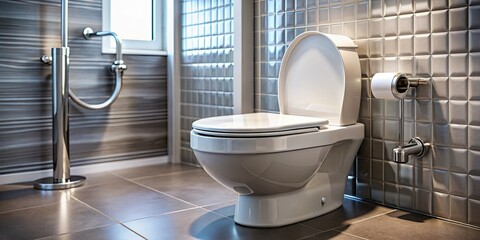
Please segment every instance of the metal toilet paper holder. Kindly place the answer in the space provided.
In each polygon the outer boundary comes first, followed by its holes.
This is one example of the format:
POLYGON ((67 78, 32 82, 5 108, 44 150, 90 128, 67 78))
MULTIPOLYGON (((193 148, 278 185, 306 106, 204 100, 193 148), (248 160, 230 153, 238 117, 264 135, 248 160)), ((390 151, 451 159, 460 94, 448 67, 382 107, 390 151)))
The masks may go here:
POLYGON ((425 79, 417 78, 409 78, 402 74, 397 74, 392 82, 392 92, 395 97, 400 100, 400 117, 399 115, 400 124, 398 146, 393 149, 393 161, 397 163, 407 163, 409 159, 408 157, 412 155, 416 157, 416 158, 420 158, 426 155, 431 144, 424 142, 421 138, 417 137, 410 139, 408 143, 404 146, 404 123, 404 98, 400 96, 403 95, 411 88, 415 88, 420 85, 424 85, 428 84, 429 80, 425 79))

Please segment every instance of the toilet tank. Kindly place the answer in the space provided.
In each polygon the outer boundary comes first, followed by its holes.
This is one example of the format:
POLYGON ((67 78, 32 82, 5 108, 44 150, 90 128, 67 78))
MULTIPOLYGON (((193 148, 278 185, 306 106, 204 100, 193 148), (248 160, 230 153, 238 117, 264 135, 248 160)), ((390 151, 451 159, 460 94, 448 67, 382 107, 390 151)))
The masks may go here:
POLYGON ((305 32, 295 38, 288 47, 282 61, 278 81, 278 96, 280 112, 282 114, 327 118, 330 125, 351 125, 357 122, 360 104, 361 82, 360 62, 356 50, 357 46, 351 39, 345 36, 325 34, 317 32, 305 32))

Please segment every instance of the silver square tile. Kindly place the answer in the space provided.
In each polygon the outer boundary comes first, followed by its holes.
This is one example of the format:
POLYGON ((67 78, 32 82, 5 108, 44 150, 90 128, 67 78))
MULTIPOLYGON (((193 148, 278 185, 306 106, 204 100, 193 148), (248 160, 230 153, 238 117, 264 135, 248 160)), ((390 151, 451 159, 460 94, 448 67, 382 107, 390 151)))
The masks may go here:
POLYGON ((383 21, 380 17, 380 19, 371 19, 370 22, 370 37, 372 38, 379 37, 383 37, 383 21))
POLYGON ((444 193, 437 192, 433 192, 433 196, 432 201, 433 201, 432 206, 432 211, 434 215, 442 217, 447 218, 449 217, 450 209, 450 205, 449 201, 450 199, 448 194, 444 193))
MULTIPOLYGON (((374 159, 383 160, 384 156, 383 152, 384 150, 384 146, 383 141, 379 140, 377 140, 373 139, 371 143, 372 145, 372 158, 374 159)), ((383 181, 383 176, 382 179, 383 181)), ((383 167, 382 168, 383 170, 383 167)), ((375 171, 374 172, 375 174, 375 171)))
POLYGON ((355 4, 353 3, 351 4, 344 4, 343 7, 343 22, 354 21, 355 19, 355 4))
POLYGON ((469 137, 468 144, 469 149, 474 150, 480 150, 480 126, 468 126, 468 139, 469 137))
POLYGON ((480 53, 470 53, 469 56, 469 76, 480 76, 480 68, 477 66, 480 66, 480 53))
POLYGON ((414 173, 414 167, 410 165, 404 164, 399 164, 399 173, 398 177, 399 181, 399 184, 403 185, 412 186, 414 185, 414 176, 413 171, 414 173))
POLYGON ((370 3, 371 4, 370 17, 374 18, 377 17, 382 17, 383 15, 383 1, 381 0, 371 0, 370 3))
POLYGON ((367 19, 369 16, 369 5, 370 1, 364 0, 360 1, 359 0, 356 4, 356 8, 357 10, 356 14, 357 20, 363 19, 367 19))
POLYGON ((480 211, 477 210, 480 209, 480 201, 472 199, 469 199, 468 202, 468 222, 469 224, 478 225, 476 226, 480 225, 480 211))
POLYGON ((369 52, 371 57, 381 57, 383 52, 384 43, 382 38, 374 38, 369 40, 369 52))
POLYGON ((444 54, 440 55, 432 55, 432 76, 437 77, 447 77, 448 75, 448 55, 444 54))
POLYGON ((415 55, 426 55, 430 54, 431 50, 431 45, 430 34, 417 34, 416 36, 415 34, 414 40, 415 52, 414 50, 415 55))
POLYGON ((468 124, 480 126, 480 101, 469 101, 468 104, 468 124))
POLYGON ((415 8, 415 12, 422 12, 429 11, 431 9, 430 2, 429 0, 415 0, 414 3, 415 8))
POLYGON ((400 36, 398 39, 398 54, 401 56, 413 56, 414 52, 414 51, 413 45, 414 46, 413 36, 409 35, 405 36, 400 36))
POLYGON ((443 146, 447 147, 450 146, 450 136, 448 128, 448 124, 434 124, 433 133, 433 143, 437 146, 443 146))
POLYGON ((434 99, 438 99, 447 100, 448 98, 448 78, 444 77, 436 77, 432 78, 432 85, 433 97, 434 99))
POLYGON ((397 57, 385 57, 383 60, 383 71, 386 72, 398 72, 397 67, 398 64, 397 57))
POLYGON ((401 35, 412 35, 414 32, 414 21, 413 14, 407 14, 405 15, 400 15, 398 18, 398 34, 401 35))
POLYGON ((429 168, 415 167, 414 170, 415 187, 427 190, 432 190, 432 170, 429 168))
POLYGON ((470 77, 468 80, 468 99, 471 100, 480 100, 480 77, 470 77))
POLYGON ((384 20, 383 24, 384 30, 384 36, 396 36, 398 35, 397 31, 398 27, 398 18, 397 16, 394 16, 390 17, 385 17, 384 20))
POLYGON ((414 205, 414 200, 413 202, 414 196, 414 191, 413 187, 410 187, 399 185, 399 206, 403 208, 413 209, 414 205))
POLYGON ((397 62, 398 64, 398 68, 397 66, 398 71, 406 74, 413 75, 414 73, 413 69, 414 63, 414 58, 412 57, 399 57, 397 62))
POLYGON ((384 120, 382 119, 372 119, 372 138, 379 139, 383 139, 384 137, 384 120))
POLYGON ((402 14, 409 13, 413 13, 414 10, 413 5, 413 1, 411 0, 399 0, 399 13, 402 14))
POLYGON ((472 52, 480 52, 480 30, 470 30, 469 33, 469 44, 470 42, 469 51, 472 52))
POLYGON ((453 32, 449 32, 449 53, 467 53, 468 51, 468 32, 466 31, 455 31, 453 32))
POLYGON ((468 17, 469 29, 476 29, 480 28, 480 6, 470 6, 468 9, 468 17))
POLYGON ((396 37, 388 37, 384 39, 384 55, 382 56, 390 57, 397 56, 397 46, 398 38, 396 37))
POLYGON ((450 219, 465 222, 467 222, 468 210, 468 203, 467 198, 458 196, 450 195, 450 219))
POLYGON ((383 171, 384 173, 384 166, 383 168, 384 162, 383 160, 377 160, 373 159, 371 162, 371 169, 372 167, 371 175, 373 180, 382 181, 384 180, 384 176, 383 171))
POLYGON ((398 1, 396 0, 385 0, 384 2, 384 6, 385 16, 393 16, 398 14, 398 8, 399 10, 398 1))
MULTIPOLYGON (((441 10, 437 11, 433 11, 431 15, 432 32, 447 32, 448 30, 448 11, 446 10, 441 10)), ((431 3, 438 2, 442 2, 440 1, 434 1, 431 3)))
POLYGON ((468 82, 466 77, 451 77, 449 80, 449 99, 452 100, 467 100, 468 94, 468 82))
POLYGON ((450 113, 449 122, 455 124, 467 124, 468 120, 468 102, 466 101, 456 100, 452 100, 450 101, 449 102, 449 109, 450 113))
POLYGON ((372 180, 371 191, 371 196, 373 201, 375 201, 383 203, 384 201, 384 186, 383 182, 373 181, 372 180))
POLYGON ((448 52, 448 34, 446 33, 432 33, 431 36, 432 42, 431 40, 432 46, 432 54, 447 54, 448 52))
POLYGON ((431 32, 430 16, 430 12, 422 12, 420 13, 415 13, 414 19, 415 25, 414 23, 415 29, 415 34, 426 34, 431 32))
POLYGON ((478 189, 480 189, 480 176, 470 175, 468 175, 468 197, 471 199, 480 200, 480 192, 478 192, 478 189))
POLYGON ((480 174, 480 151, 474 150, 468 150, 468 174, 471 174, 479 176, 480 174))
POLYGON ((449 193, 449 171, 442 170, 438 169, 434 169, 433 172, 433 190, 437 192, 449 193))
POLYGON ((467 7, 463 7, 465 8, 457 8, 449 9, 449 30, 451 31, 466 30, 468 29, 467 22, 468 24, 467 15, 467 7))
POLYGON ((450 170, 453 171, 461 173, 468 173, 468 153, 467 149, 459 148, 451 148, 450 151, 450 170))
POLYGON ((451 172, 450 175, 450 181, 449 179, 450 184, 450 188, 449 190, 450 194, 462 197, 467 197, 468 193, 468 175, 463 173, 451 172))
POLYGON ((450 0, 436 0, 431 2, 431 6, 432 10, 436 10, 449 8, 448 7, 448 1, 450 0))
POLYGON ((431 57, 430 55, 427 55, 423 56, 415 56, 415 67, 416 75, 420 77, 431 77, 432 73, 431 72, 431 57))
POLYGON ((432 212, 432 192, 417 188, 416 190, 415 188, 415 210, 426 213, 431 214, 432 212))
POLYGON ((451 160, 449 152, 449 148, 445 147, 432 146, 431 150, 433 155, 433 168, 436 169, 449 170, 450 168, 450 164, 451 160))
MULTIPOLYGON (((387 140, 393 141, 397 141, 399 136, 399 125, 398 121, 392 120, 385 120, 385 126, 384 139, 387 140)), ((372 128, 375 129, 375 126, 372 128)))
POLYGON ((321 24, 328 24, 329 22, 329 8, 327 7, 323 7, 325 8, 319 8, 318 13, 318 23, 321 24))
POLYGON ((433 103, 433 122, 437 123, 441 123, 445 124, 449 122, 449 108, 448 102, 449 101, 445 100, 436 101, 435 100, 431 103, 433 103))
POLYGON ((432 122, 432 101, 424 100, 417 100, 416 102, 415 100, 416 106, 415 105, 416 110, 416 121, 425 122, 432 122))
POLYGON ((343 6, 341 5, 332 5, 334 6, 330 6, 329 9, 330 23, 335 23, 342 22, 343 20, 343 6))
POLYGON ((464 147, 467 145, 468 137, 468 130, 467 125, 454 124, 450 124, 449 128, 450 136, 450 143, 452 147, 457 147, 459 148, 464 147))
POLYGON ((398 185, 394 184, 385 183, 384 186, 384 198, 385 204, 393 206, 398 206, 398 185))

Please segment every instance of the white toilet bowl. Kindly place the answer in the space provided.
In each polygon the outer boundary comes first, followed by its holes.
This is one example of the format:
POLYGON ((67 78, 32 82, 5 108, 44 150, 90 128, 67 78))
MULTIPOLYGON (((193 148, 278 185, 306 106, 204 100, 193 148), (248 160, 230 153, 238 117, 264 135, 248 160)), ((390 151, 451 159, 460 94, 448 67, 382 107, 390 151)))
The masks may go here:
POLYGON ((191 134, 191 146, 195 155, 208 174, 216 180, 239 194, 234 221, 245 226, 272 227, 294 223, 327 213, 341 206, 347 175, 364 136, 364 126, 356 122, 359 110, 360 94, 360 69, 358 57, 355 51, 356 45, 348 37, 311 32, 307 32, 298 36, 289 46, 282 62, 279 79, 279 98, 280 114, 258 113, 208 118, 199 120, 193 123, 191 134))

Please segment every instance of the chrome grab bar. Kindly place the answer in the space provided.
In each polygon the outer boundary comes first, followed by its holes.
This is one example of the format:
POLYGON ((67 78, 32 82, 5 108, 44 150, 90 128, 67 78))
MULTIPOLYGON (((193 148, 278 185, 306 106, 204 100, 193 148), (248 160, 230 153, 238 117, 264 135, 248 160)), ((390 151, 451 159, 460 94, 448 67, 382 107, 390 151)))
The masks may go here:
POLYGON ((122 86, 122 77, 123 71, 127 69, 127 65, 124 62, 122 58, 122 42, 120 38, 113 32, 94 32, 90 27, 86 27, 83 31, 83 35, 85 39, 89 39, 90 37, 99 36, 101 37, 106 36, 111 36, 115 39, 116 45, 116 58, 111 67, 111 71, 115 73, 115 87, 113 92, 111 96, 106 100, 102 103, 96 104, 90 104, 83 101, 79 98, 76 95, 70 88, 69 90, 70 98, 78 105, 85 108, 94 110, 101 109, 107 107, 113 103, 117 98, 121 90, 122 86))

